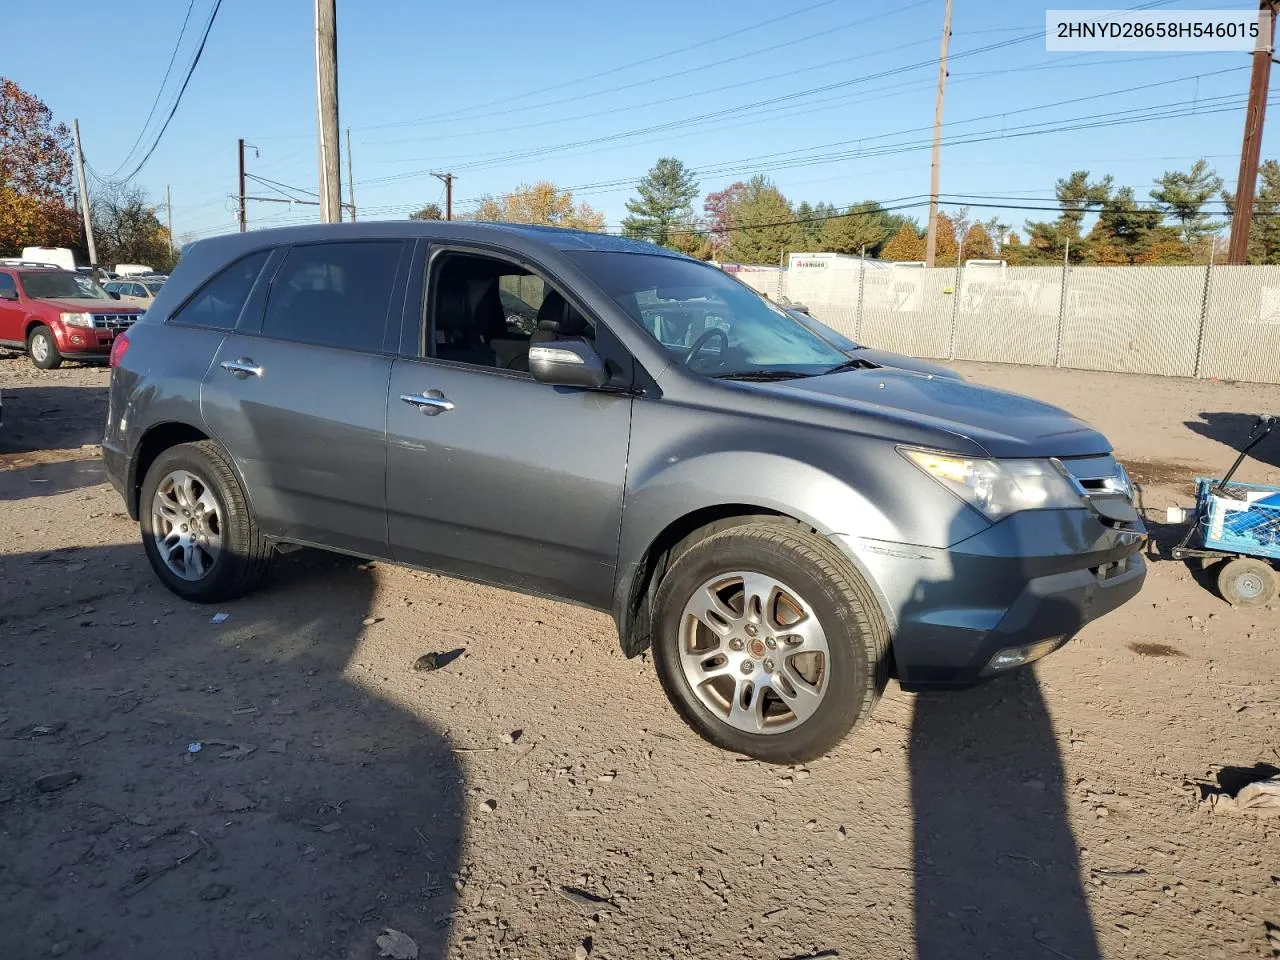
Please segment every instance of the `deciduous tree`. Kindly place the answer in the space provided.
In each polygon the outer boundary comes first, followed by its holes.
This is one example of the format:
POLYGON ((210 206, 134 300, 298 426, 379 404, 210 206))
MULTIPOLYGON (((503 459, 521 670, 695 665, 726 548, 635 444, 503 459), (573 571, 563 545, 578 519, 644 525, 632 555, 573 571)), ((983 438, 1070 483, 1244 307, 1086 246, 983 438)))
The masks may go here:
POLYGON ((91 213, 99 262, 103 264, 136 263, 148 265, 162 271, 168 271, 176 260, 170 253, 169 233, 158 216, 158 207, 150 203, 146 192, 140 187, 127 186, 112 190, 103 190, 93 197, 91 213))
POLYGON ((438 221, 444 219, 443 211, 438 203, 429 203, 409 215, 409 219, 428 221, 438 221))
POLYGON ((23 246, 76 246, 80 235, 75 203, 70 134, 65 124, 53 122, 52 113, 45 104, 8 79, 0 77, 0 255, 19 254, 23 246))
POLYGON ((487 196, 482 198, 477 208, 470 216, 475 220, 543 225, 597 231, 604 230, 605 216, 585 202, 575 203, 571 190, 559 188, 549 181, 540 181, 532 185, 521 185, 511 192, 500 197, 487 196))
POLYGON ((910 262, 921 261, 925 260, 925 240, 913 224, 904 223, 895 235, 890 239, 881 252, 881 259, 902 262, 910 262))

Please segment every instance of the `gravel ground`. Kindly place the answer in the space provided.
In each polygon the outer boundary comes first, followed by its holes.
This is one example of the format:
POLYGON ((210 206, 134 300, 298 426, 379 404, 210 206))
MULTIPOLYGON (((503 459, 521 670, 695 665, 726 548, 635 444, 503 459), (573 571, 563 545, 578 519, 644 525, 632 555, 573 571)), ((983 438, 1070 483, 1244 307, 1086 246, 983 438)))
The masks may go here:
MULTIPOLYGON (((1034 669, 961 694, 912 697, 891 686, 873 718, 827 758, 802 768, 774 768, 716 751, 687 731, 664 701, 648 660, 624 660, 606 615, 420 573, 302 551, 283 558, 268 589, 219 610, 182 603, 159 586, 95 457, 105 411, 105 370, 73 367, 42 374, 20 359, 2 359, 0 448, 0 957, 369 958, 398 953, 388 927, 416 941, 421 957, 799 958, 1255 958, 1280 956, 1280 821, 1212 812, 1202 795, 1280 765, 1280 609, 1233 611, 1185 564, 1155 560, 1144 593, 1034 669), (437 671, 417 672, 411 664, 425 652, 462 652, 437 671)), ((1280 410, 1280 388, 964 364, 970 378, 1059 402, 1104 428, 1141 482, 1148 507, 1187 502, 1189 477, 1223 468, 1250 413, 1280 410)), ((1280 483, 1279 438, 1247 475, 1280 483)))

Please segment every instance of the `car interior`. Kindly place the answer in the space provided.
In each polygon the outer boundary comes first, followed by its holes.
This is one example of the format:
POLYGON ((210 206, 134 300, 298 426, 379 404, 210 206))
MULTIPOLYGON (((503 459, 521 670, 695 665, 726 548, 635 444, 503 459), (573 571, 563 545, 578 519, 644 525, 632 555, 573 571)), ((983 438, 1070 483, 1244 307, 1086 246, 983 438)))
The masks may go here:
POLYGON ((481 256, 448 254, 433 262, 433 308, 434 354, 439 359, 501 369, 528 372, 528 348, 533 344, 576 338, 593 344, 595 336, 593 324, 542 278, 510 262, 481 256))

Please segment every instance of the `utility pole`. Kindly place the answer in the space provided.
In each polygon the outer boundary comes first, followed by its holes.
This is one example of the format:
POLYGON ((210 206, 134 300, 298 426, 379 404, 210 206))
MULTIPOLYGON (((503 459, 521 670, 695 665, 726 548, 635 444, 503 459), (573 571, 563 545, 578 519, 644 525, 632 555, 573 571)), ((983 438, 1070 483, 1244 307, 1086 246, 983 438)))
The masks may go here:
POLYGON ((336 0, 314 0, 316 56, 319 164, 319 187, 322 223, 341 222, 341 196, 338 92, 337 73, 336 0))
POLYGON ((246 213, 246 188, 245 165, 245 142, 242 138, 238 140, 239 200, 238 214, 239 230, 242 233, 246 231, 247 220, 246 213))
POLYGON ((172 220, 172 209, 171 186, 166 185, 166 211, 170 258, 172 258, 175 250, 172 220))
POLYGON ((89 199, 84 168, 84 161, 79 132, 78 119, 73 119, 73 127, 75 154, 75 165, 78 178, 81 206, 91 267, 98 267, 95 242, 92 228, 89 199))
POLYGON ((350 215, 353 223, 357 220, 354 192, 353 167, 352 162, 351 132, 349 127, 346 132, 347 154, 347 173, 349 204, 350 215))
POLYGON ((947 76, 947 61, 951 24, 952 0, 946 0, 939 66, 939 75, 936 95, 932 150, 929 215, 926 248, 926 267, 933 267, 935 262, 937 239, 937 226, 939 195, 941 133, 945 88, 947 76))
POLYGON ((1259 8, 1260 20, 1265 13, 1270 22, 1265 46, 1260 44, 1254 51, 1251 79, 1231 229, 1228 264, 1242 265, 1246 262, 1253 209, 1275 36, 1275 8, 1272 0, 1260 0, 1259 8))
POLYGON ((445 184, 446 202, 446 220, 452 221, 452 184, 455 177, 452 173, 432 173, 431 175, 439 179, 445 184))

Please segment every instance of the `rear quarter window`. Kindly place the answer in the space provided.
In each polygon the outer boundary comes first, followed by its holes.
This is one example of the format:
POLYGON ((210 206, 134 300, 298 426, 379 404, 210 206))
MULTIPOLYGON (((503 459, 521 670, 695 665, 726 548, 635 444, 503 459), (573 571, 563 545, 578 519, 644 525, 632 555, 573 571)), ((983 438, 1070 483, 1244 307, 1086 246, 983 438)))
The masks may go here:
POLYGON ((263 250, 245 256, 226 267, 203 285, 170 319, 171 323, 230 330, 234 327, 254 284, 270 252, 263 250))

